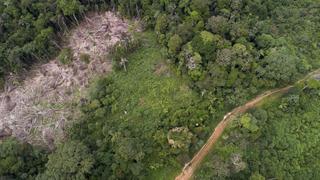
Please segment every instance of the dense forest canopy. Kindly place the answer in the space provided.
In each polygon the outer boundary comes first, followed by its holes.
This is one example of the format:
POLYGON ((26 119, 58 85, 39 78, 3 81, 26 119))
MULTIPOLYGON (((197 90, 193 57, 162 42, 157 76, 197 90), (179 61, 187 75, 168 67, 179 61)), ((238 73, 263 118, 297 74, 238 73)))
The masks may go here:
POLYGON ((111 6, 111 4, 103 1, 89 1, 67 0, 5 0, 0 2, 0 75, 1 81, 0 86, 3 86, 3 77, 10 72, 18 72, 24 69, 28 69, 33 63, 41 61, 48 60, 54 56, 61 46, 59 44, 61 41, 61 33, 69 31, 70 26, 78 24, 78 19, 83 18, 85 12, 92 10, 104 9, 111 6))
MULTIPOLYGON (((1 154, 11 148, 12 144, 16 147, 22 145, 10 138, 0 145, 0 166, 5 170, 0 171, 0 176, 22 179, 46 179, 50 178, 63 179, 164 179, 174 175, 204 143, 212 128, 228 110, 247 101, 251 97, 264 90, 292 83, 308 72, 320 66, 320 15, 320 0, 302 0, 298 1, 280 0, 161 0, 157 1, 145 0, 45 0, 5 0, 0 3, 0 75, 3 79, 8 72, 18 72, 36 62, 51 59, 59 49, 62 35, 84 18, 86 12, 93 10, 116 10, 128 18, 139 18, 147 32, 141 33, 121 43, 112 49, 110 56, 114 62, 114 72, 106 77, 99 80, 92 86, 90 95, 77 106, 82 112, 81 116, 70 130, 68 140, 57 146, 55 151, 46 153, 34 147, 24 153, 17 152, 13 158, 2 157, 1 154), (32 157, 36 167, 21 167, 27 157, 32 157), (12 164, 16 164, 14 170, 10 169, 12 164)), ((249 130, 255 132, 265 127, 265 136, 271 136, 268 125, 246 124, 260 120, 251 114, 242 121, 249 130)), ((257 168, 253 162, 241 177, 248 177, 250 173, 258 171, 265 175, 271 172, 263 167, 257 168)), ((233 175, 226 169, 217 170, 224 175, 228 172, 228 177, 233 175)), ((296 96, 288 100, 287 108, 291 108, 291 101, 296 102, 296 96)), ((275 159, 268 164, 278 166, 275 159)), ((199 177, 216 177, 210 174, 199 177)), ((297 122, 302 118, 297 114, 296 118, 297 122)), ((256 149, 255 153, 261 153, 260 149, 256 149)), ((254 154, 245 158, 255 158, 254 154)), ((260 138, 262 144, 267 142, 260 138)), ((240 170, 244 164, 240 162, 240 170)), ((236 169, 237 174, 243 172, 236 169)), ((276 177, 284 177, 285 173, 276 177)))
POLYGON ((239 0, 235 1, 227 0, 218 0, 148 1, 70 1, 60 0, 58 1, 5 1, 0 4, 1 19, 0 28, 0 47, 1 53, 0 70, 1 76, 11 71, 15 71, 27 67, 37 60, 49 59, 59 47, 57 32, 68 31, 68 26, 75 24, 88 10, 108 8, 117 9, 123 14, 130 17, 140 17, 145 23, 146 27, 154 27, 159 42, 168 48, 169 56, 182 73, 187 73, 194 82, 195 88, 221 94, 227 98, 227 104, 231 106, 237 105, 262 88, 267 88, 290 82, 296 79, 298 74, 307 72, 311 68, 319 66, 318 58, 319 50, 319 37, 318 26, 319 1, 279 1, 239 0))
POLYGON ((289 93, 277 100, 269 102, 265 105, 257 108, 239 118, 231 125, 218 145, 204 163, 197 174, 195 179, 250 179, 254 180, 261 179, 319 179, 319 142, 318 138, 319 120, 319 92, 320 83, 314 79, 302 84, 301 84, 289 93))

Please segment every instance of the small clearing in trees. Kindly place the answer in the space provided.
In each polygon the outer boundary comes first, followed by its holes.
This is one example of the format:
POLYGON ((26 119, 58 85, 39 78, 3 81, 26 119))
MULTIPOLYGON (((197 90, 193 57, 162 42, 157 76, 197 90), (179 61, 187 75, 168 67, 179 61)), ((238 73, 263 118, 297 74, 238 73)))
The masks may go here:
POLYGON ((105 58, 109 48, 114 45, 124 37, 129 35, 128 30, 128 22, 111 12, 99 13, 95 13, 87 16, 79 26, 72 30, 66 47, 72 49, 74 60, 68 65, 62 65, 59 60, 55 59, 47 63, 33 68, 27 75, 24 81, 21 85, 13 85, 9 78, 5 92, 0 95, 0 140, 2 136, 12 135, 22 140, 36 144, 42 144, 46 143, 49 147, 53 145, 54 139, 63 138, 64 134, 63 130, 70 120, 70 115, 74 116, 78 113, 72 111, 72 102, 78 104, 90 81, 95 77, 99 75, 105 74, 111 71, 111 61, 105 58), (80 60, 80 56, 85 54, 91 61, 85 62, 80 60))

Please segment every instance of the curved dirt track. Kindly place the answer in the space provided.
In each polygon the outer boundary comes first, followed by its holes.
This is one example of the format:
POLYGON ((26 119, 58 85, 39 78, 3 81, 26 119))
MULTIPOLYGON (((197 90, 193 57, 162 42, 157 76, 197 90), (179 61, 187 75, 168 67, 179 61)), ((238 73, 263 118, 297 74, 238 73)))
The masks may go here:
MULTIPOLYGON (((237 116, 256 106, 256 105, 264 99, 278 93, 283 93, 288 92, 293 86, 294 85, 290 85, 283 88, 274 89, 274 90, 267 91, 256 97, 245 104, 234 109, 225 115, 221 122, 217 125, 213 132, 207 141, 203 146, 194 156, 188 163, 187 162, 182 170, 182 172, 174 179, 177 180, 190 180, 193 175, 196 169, 198 168, 202 161, 210 151, 219 138, 222 134, 224 130, 227 126, 230 121, 231 121, 237 116)), ((297 83, 304 81, 312 76, 320 73, 320 69, 318 69, 310 73, 303 78, 296 82, 297 83)))

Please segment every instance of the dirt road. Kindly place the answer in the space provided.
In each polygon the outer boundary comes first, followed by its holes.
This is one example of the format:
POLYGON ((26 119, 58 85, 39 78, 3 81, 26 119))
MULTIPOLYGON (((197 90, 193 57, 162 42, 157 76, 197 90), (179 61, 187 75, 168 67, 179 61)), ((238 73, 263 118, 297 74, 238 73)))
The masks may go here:
MULTIPOLYGON (((253 99, 248 102, 244 105, 238 107, 234 109, 225 115, 223 119, 217 126, 214 130, 212 134, 207 141, 203 146, 195 155, 192 159, 192 160, 187 163, 182 170, 182 172, 174 179, 177 180, 187 180, 191 179, 192 176, 195 171, 199 166, 208 153, 209 153, 213 146, 217 141, 230 121, 231 121, 237 116, 256 106, 256 105, 264 99, 278 93, 284 93, 289 91, 289 90, 295 86, 291 85, 286 87, 272 90, 268 91, 265 92, 253 99)), ((310 73, 303 78, 296 82, 297 83, 304 81, 312 76, 320 73, 320 69, 318 69, 310 73)))

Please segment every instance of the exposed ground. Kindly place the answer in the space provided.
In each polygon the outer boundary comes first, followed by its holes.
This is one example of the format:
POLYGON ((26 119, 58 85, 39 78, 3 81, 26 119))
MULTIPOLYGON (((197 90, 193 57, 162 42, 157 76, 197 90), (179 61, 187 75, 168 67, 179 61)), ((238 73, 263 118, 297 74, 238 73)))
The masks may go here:
MULTIPOLYGON (((219 123, 207 141, 203 146, 194 156, 188 163, 187 162, 182 170, 182 172, 174 179, 179 180, 187 180, 191 179, 193 175, 196 170, 200 165, 203 160, 208 154, 212 149, 215 143, 216 143, 223 133, 223 132, 229 123, 231 121, 241 114, 246 112, 248 110, 255 107, 256 106, 266 98, 267 98, 279 93, 284 93, 288 91, 295 86, 291 85, 290 85, 283 88, 276 89, 268 91, 265 92, 253 99, 248 102, 244 105, 238 107, 234 109, 225 115, 221 122, 219 123)), ((299 83, 304 81, 311 77, 315 78, 319 77, 320 69, 317 69, 295 83, 299 83)))
POLYGON ((41 144, 45 143, 50 147, 56 138, 63 138, 63 130, 70 120, 70 115, 74 116, 78 113, 73 111, 72 104, 80 104, 82 95, 85 93, 90 80, 99 75, 105 74, 111 71, 111 61, 105 58, 109 48, 124 37, 128 35, 128 22, 120 18, 115 14, 111 12, 99 13, 89 15, 74 29, 70 32, 68 41, 65 45, 73 50, 74 60, 68 65, 63 65, 56 59, 44 64, 36 66, 29 72, 28 72, 24 81, 18 85, 9 80, 4 93, 0 94, 0 138, 3 136, 13 135, 19 139, 30 142, 34 144, 41 144), (86 63, 80 60, 80 54, 86 54, 90 56, 90 61, 86 63))

